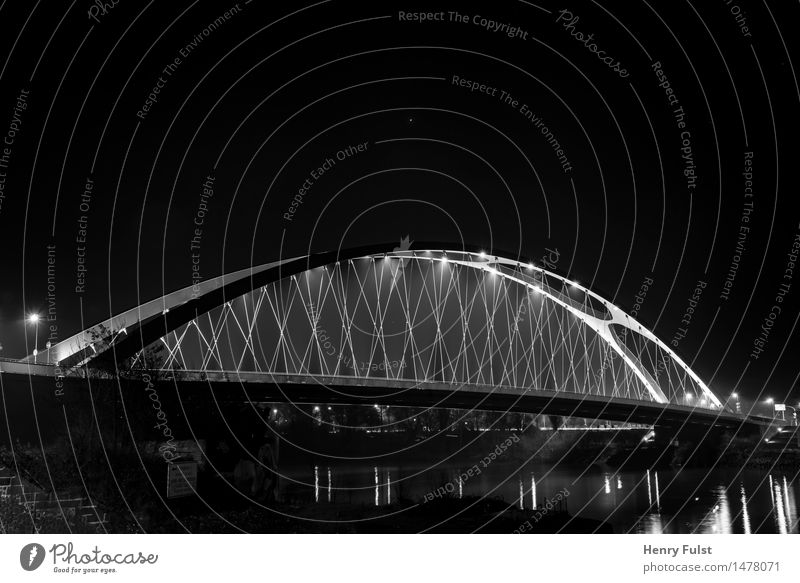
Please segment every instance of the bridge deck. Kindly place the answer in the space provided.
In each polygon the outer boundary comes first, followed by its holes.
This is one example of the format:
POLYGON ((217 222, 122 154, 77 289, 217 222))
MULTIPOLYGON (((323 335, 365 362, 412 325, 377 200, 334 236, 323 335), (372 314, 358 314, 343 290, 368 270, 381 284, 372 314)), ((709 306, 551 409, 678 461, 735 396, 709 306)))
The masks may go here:
POLYGON ((234 398, 242 398, 244 394, 231 390, 231 384, 240 384, 248 399, 282 402, 360 404, 376 404, 423 407, 441 407, 548 414, 670 426, 697 425, 715 426, 734 429, 744 425, 761 428, 773 424, 772 419, 737 414, 722 410, 652 402, 599 395, 587 395, 573 392, 527 389, 498 385, 494 386, 444 383, 432 381, 420 382, 413 380, 322 375, 277 374, 254 372, 220 372, 178 371, 170 374, 167 380, 177 381, 187 388, 211 387, 217 398, 231 392, 234 398))
MULTIPOLYGON (((215 399, 228 401, 235 400, 363 405, 381 404, 390 406, 437 407, 548 414, 675 427, 690 426, 713 426, 726 429, 744 428, 763 432, 775 424, 775 419, 737 414, 723 410, 653 402, 599 395, 588 395, 565 391, 522 389, 516 387, 442 383, 433 381, 420 382, 401 379, 323 375, 279 374, 258 372, 212 371, 189 371, 151 372, 154 378, 161 377, 162 382, 175 383, 181 398, 203 398, 211 390, 215 399)), ((95 372, 83 368, 66 371, 51 365, 4 361, 0 362, 0 371, 6 375, 34 377, 53 377, 59 374, 74 378, 94 376, 95 372)), ((132 378, 143 373, 129 373, 132 378)))

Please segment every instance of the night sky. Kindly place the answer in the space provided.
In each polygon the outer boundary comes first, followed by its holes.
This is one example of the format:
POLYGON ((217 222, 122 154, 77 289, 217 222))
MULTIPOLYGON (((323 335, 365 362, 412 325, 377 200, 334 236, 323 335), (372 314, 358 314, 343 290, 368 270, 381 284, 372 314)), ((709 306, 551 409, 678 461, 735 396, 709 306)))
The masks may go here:
MULTIPOLYGON (((381 243, 440 241, 483 248, 528 261, 549 257, 556 271, 582 283, 631 312, 677 351, 720 396, 735 390, 747 396, 784 398, 797 386, 800 268, 794 268, 800 237, 796 147, 800 93, 794 65, 800 64, 793 24, 800 20, 797 3, 738 0, 659 2, 338 2, 299 3, 182 1, 97 3, 5 1, 0 4, 0 250, 0 356, 13 359, 33 352, 33 329, 24 325, 25 314, 52 315, 53 335, 61 340, 113 314, 193 283, 193 272, 205 279, 254 265, 313 252, 381 243)), ((40 325, 40 347, 49 333, 40 325)))

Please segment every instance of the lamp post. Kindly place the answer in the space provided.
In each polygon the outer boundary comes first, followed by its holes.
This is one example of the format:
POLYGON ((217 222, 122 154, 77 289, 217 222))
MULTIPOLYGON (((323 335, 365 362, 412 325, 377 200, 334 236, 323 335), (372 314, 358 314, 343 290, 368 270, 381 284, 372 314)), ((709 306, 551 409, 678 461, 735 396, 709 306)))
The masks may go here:
MULTIPOLYGON (((768 405, 774 405, 774 399, 770 397, 766 399, 765 402, 768 405)), ((775 417, 775 413, 774 408, 773 406, 773 418, 775 417)))
POLYGON ((741 414, 741 404, 740 402, 738 393, 734 392, 731 396, 735 401, 735 410, 737 414, 741 414))
POLYGON ((38 362, 37 361, 38 349, 38 332, 39 314, 33 313, 28 316, 28 321, 34 325, 35 335, 35 339, 34 343, 35 345, 33 353, 34 359, 34 363, 38 362))

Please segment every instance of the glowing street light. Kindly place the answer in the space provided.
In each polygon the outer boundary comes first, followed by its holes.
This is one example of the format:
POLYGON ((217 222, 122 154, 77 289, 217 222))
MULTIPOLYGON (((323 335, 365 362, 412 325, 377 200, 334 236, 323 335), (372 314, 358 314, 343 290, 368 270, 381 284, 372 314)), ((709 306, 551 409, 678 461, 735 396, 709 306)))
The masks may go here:
POLYGON ((38 325, 40 318, 37 313, 33 313, 28 316, 28 322, 34 325, 35 342, 34 343, 35 345, 33 353, 34 359, 35 364, 37 360, 38 350, 38 325))
POLYGON ((738 393, 734 392, 731 394, 731 398, 735 400, 735 409, 737 414, 741 414, 741 404, 740 402, 738 393))

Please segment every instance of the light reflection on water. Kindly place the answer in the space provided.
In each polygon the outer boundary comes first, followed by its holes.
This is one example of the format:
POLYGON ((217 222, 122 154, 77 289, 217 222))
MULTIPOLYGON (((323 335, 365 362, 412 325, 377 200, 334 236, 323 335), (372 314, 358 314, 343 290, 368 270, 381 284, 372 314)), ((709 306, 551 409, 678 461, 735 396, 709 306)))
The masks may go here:
POLYGON ((475 475, 466 476, 469 465, 441 465, 431 468, 411 464, 388 466, 368 466, 349 464, 281 469, 287 479, 281 480, 280 489, 283 499, 324 504, 366 504, 381 507, 401 501, 420 502, 438 490, 440 497, 490 496, 502 499, 520 509, 532 509, 565 488, 569 493, 569 514, 610 522, 616 532, 661 533, 753 533, 757 532, 798 533, 798 511, 796 502, 800 480, 791 481, 793 476, 775 472, 766 475, 756 470, 716 470, 710 472, 702 469, 618 471, 553 469, 546 466, 529 464, 524 466, 496 462, 475 475), (320 486, 321 472, 327 473, 327 486, 320 486), (320 496, 320 488, 326 489, 327 496, 320 496))
POLYGON ((743 526, 743 530, 744 534, 752 534, 751 526, 748 509, 747 508, 747 499, 746 492, 744 486, 740 486, 741 498, 740 497, 741 504, 741 509, 743 526))

